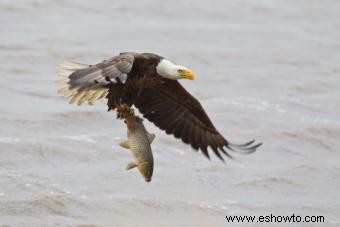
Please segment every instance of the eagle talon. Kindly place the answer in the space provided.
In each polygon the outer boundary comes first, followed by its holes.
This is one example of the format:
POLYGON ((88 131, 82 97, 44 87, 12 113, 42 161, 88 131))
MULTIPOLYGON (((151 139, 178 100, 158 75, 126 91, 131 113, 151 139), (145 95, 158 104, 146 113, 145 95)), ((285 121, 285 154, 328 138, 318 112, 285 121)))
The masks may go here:
POLYGON ((118 104, 120 105, 116 105, 117 113, 117 118, 120 119, 129 117, 134 116, 134 109, 125 104, 118 104))

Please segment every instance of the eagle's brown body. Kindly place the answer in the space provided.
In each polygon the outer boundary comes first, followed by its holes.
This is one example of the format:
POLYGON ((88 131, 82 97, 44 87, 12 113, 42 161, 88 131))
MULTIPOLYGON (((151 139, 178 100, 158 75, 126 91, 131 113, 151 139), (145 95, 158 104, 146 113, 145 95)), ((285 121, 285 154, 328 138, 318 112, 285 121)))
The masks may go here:
POLYGON ((124 84, 119 81, 116 83, 110 83, 107 87, 109 88, 109 92, 107 96, 108 100, 108 106, 109 110, 113 110, 117 104, 123 103, 130 106, 134 104, 141 96, 141 92, 145 89, 150 88, 154 88, 161 84, 162 82, 156 72, 155 68, 159 62, 161 58, 160 56, 152 54, 143 54, 134 60, 133 65, 130 72, 127 74, 128 78, 124 84))

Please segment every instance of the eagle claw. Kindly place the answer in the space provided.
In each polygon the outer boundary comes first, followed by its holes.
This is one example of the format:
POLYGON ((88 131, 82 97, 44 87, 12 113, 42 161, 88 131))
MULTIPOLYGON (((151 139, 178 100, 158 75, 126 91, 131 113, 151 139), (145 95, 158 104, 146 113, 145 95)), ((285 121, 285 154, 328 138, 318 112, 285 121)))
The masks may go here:
POLYGON ((118 104, 116 105, 117 113, 117 118, 120 119, 124 118, 124 119, 130 116, 134 116, 134 109, 125 104, 118 104))

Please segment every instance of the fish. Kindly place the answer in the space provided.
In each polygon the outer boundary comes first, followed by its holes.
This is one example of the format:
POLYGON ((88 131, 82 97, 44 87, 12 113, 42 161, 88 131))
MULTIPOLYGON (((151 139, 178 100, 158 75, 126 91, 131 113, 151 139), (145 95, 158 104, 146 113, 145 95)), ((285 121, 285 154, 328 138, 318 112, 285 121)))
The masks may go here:
POLYGON ((130 150, 135 161, 128 163, 126 170, 129 170, 137 167, 137 168, 143 177, 146 182, 150 182, 153 174, 154 161, 151 146, 151 144, 155 138, 155 134, 149 133, 146 129, 143 123, 143 119, 135 115, 126 115, 124 121, 127 126, 127 135, 128 139, 118 144, 122 147, 130 150))

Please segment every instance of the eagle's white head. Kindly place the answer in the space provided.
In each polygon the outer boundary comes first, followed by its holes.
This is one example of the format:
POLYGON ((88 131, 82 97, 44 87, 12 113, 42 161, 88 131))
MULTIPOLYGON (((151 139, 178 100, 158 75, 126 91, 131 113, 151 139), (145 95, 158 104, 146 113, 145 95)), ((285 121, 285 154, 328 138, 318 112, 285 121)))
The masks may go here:
POLYGON ((156 67, 156 70, 159 75, 166 78, 174 80, 181 79, 185 79, 194 80, 195 78, 193 71, 183 66, 179 65, 177 65, 166 59, 162 59, 158 64, 156 67))

